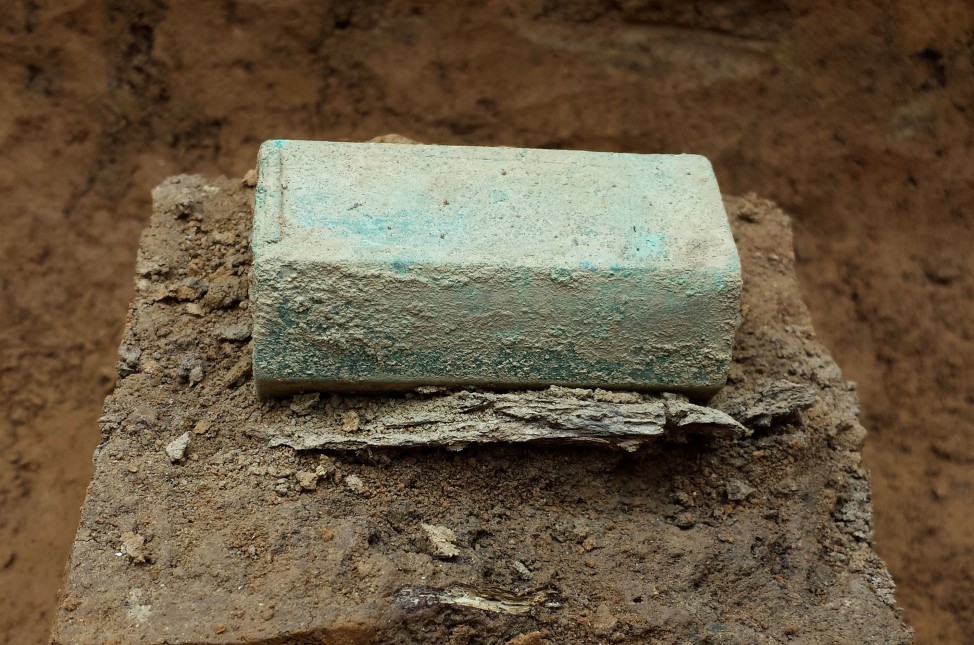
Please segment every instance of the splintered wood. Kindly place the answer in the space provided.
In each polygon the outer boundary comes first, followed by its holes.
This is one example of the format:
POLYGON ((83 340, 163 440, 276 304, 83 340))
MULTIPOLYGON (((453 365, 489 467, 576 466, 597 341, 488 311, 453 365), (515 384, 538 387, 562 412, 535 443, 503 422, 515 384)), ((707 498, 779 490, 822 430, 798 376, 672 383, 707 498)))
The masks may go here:
POLYGON ((677 395, 654 396, 634 393, 552 387, 546 390, 502 393, 464 391, 420 399, 395 399, 396 405, 372 414, 369 422, 360 413, 357 424, 323 422, 320 414, 291 419, 291 423, 263 423, 261 428, 270 438, 270 446, 288 446, 299 450, 330 449, 345 450, 378 447, 402 447, 433 446, 460 449, 471 444, 532 442, 594 444, 634 451, 644 444, 662 437, 675 438, 690 434, 726 437, 745 437, 751 432, 729 415, 716 409, 694 404, 677 395))

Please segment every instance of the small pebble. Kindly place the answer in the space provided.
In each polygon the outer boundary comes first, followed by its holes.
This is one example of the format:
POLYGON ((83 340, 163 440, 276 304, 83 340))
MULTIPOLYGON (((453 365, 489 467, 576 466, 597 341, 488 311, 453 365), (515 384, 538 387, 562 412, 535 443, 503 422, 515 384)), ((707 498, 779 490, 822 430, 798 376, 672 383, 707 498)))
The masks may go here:
POLYGON ((316 473, 304 471, 300 471, 295 474, 295 477, 301 489, 305 491, 312 491, 316 490, 318 482, 318 476, 316 473))
POLYGON ((365 488, 363 480, 357 475, 352 474, 345 477, 345 483, 348 488, 354 492, 359 493, 363 492, 365 488))
POLYGON ((139 564, 144 564, 147 557, 145 551, 145 539, 142 535, 131 532, 127 532, 122 535, 122 551, 129 557, 132 562, 139 564))
POLYGON ((677 492, 673 494, 673 501, 680 506, 686 508, 690 508, 695 505, 692 496, 685 492, 681 491, 677 491, 677 492))
POLYGON ((238 324, 223 325, 216 328, 214 332, 217 337, 222 340, 237 341, 244 341, 251 337, 251 330, 250 325, 243 323, 238 324))
POLYGON ((445 526, 432 525, 424 523, 420 525, 425 532, 429 541, 431 549, 431 555, 439 559, 448 560, 456 557, 459 553, 459 549, 454 543, 456 539, 455 533, 449 528, 445 526))
POLYGON ((171 462, 174 463, 181 461, 185 458, 187 448, 190 442, 190 432, 185 432, 167 445, 165 451, 171 462))
POLYGON ((738 502, 744 500, 753 493, 755 489, 739 479, 731 479, 726 482, 725 489, 726 495, 728 500, 738 502))
POLYGON ((691 528, 696 524, 696 520, 693 514, 688 512, 678 513, 673 523, 678 527, 685 530, 691 528))
POLYGON ((344 432, 349 433, 354 433, 358 431, 359 427, 359 417, 357 413, 353 411, 349 411, 344 414, 342 420, 342 427, 344 432))

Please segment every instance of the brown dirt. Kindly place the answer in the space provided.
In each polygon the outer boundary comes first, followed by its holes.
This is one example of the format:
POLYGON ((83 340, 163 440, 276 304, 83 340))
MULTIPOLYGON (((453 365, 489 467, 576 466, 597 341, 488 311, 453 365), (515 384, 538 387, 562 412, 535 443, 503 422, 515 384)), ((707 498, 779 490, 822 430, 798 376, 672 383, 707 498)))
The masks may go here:
POLYGON ((898 595, 921 642, 963 642, 974 629, 974 521, 967 511, 974 497, 972 258, 974 51, 974 8, 964 0, 862 2, 741 0, 733 2, 482 2, 458 10, 450 3, 378 3, 354 9, 352 3, 220 3, 72 0, 65 2, 7 2, 0 14, 0 450, 0 642, 40 642, 44 637, 90 467, 102 397, 111 386, 117 343, 129 298, 137 235, 149 212, 149 189, 178 170, 239 175, 252 165, 257 143, 270 137, 359 139, 391 130, 429 141, 657 152, 690 151, 711 156, 725 192, 756 191, 775 199, 797 217, 799 268, 818 329, 862 392, 875 490, 878 547, 899 583, 898 595))
POLYGON ((304 395, 259 402, 252 383, 252 343, 235 331, 252 327, 249 238, 252 191, 236 180, 181 176, 166 181, 155 192, 154 213, 140 245, 136 293, 123 337, 118 386, 106 402, 92 480, 72 553, 55 632, 56 644, 145 643, 346 643, 492 645, 533 634, 544 644, 721 642, 731 645, 795 642, 893 645, 910 643, 911 631, 897 619, 891 577, 869 544, 872 532, 869 487, 860 452, 866 433, 857 419, 856 393, 815 337, 796 282, 790 223, 772 203, 754 197, 725 200, 742 259, 742 314, 727 386, 707 406, 693 409, 691 425, 677 426, 689 402, 650 394, 566 388, 502 393, 429 387, 401 395, 304 395), (571 427, 571 417, 630 419, 659 404, 670 420, 661 438, 630 453, 610 442, 575 447, 554 442, 441 449, 316 450, 316 435, 356 439, 407 424, 412 441, 479 426, 497 435, 516 428, 535 437, 571 427))

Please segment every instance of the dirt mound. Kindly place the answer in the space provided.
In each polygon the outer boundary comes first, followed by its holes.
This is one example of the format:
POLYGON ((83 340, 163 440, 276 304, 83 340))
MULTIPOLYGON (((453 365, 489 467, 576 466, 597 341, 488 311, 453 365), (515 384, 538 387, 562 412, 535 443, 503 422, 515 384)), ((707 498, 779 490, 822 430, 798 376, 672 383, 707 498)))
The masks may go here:
POLYGON ((809 642, 908 643, 911 631, 898 620, 891 577, 869 544, 872 532, 869 486, 860 451, 866 433, 858 422, 856 393, 814 335, 796 283, 789 221, 772 203, 754 198, 728 198, 727 209, 742 256, 743 300, 728 385, 704 408, 679 397, 573 388, 501 392, 425 387, 403 394, 365 396, 306 394, 270 401, 258 400, 252 383, 252 344, 234 330, 251 328, 255 309, 248 297, 251 190, 232 180, 183 176, 169 179, 156 191, 155 212, 140 244, 136 296, 123 334, 119 384, 106 402, 95 472, 83 510, 55 632, 56 643, 263 643, 297 642, 498 644, 533 634, 538 643, 809 642), (658 405, 669 420, 661 434, 639 446, 589 436, 582 446, 555 440, 579 413, 590 433, 597 418, 632 419, 658 405), (413 442, 478 427, 497 435, 548 436, 549 442, 451 445, 451 449, 358 449, 333 439, 362 440, 401 426, 413 442))
POLYGON ((314 3, 282 4, 74 0, 60 3, 12 2, 0 15, 0 142, 0 431, 0 605, 0 641, 29 642, 43 639, 86 482, 102 398, 111 386, 139 231, 148 216, 150 187, 180 170, 238 176, 252 166, 258 142, 271 137, 360 139, 391 130, 426 141, 657 152, 690 151, 711 156, 725 192, 755 191, 774 198, 796 217, 799 270, 818 329, 861 390, 876 494, 877 544, 899 582, 898 597, 925 642, 961 642, 974 630, 972 520, 967 512, 974 487, 972 260, 974 48, 972 7, 961 0, 852 6, 838 2, 488 2, 469 5, 314 3))

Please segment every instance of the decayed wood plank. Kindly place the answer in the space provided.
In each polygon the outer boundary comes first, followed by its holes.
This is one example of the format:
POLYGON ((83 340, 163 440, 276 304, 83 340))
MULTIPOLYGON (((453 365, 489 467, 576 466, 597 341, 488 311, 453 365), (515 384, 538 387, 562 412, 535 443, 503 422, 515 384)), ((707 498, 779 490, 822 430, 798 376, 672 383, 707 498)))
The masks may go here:
POLYGON ((460 449, 470 444, 539 442, 596 444, 631 451, 648 442, 667 436, 698 434, 713 436, 746 436, 751 432, 730 416, 716 409, 694 404, 679 396, 651 396, 625 392, 610 392, 552 387, 547 390, 500 393, 466 391, 392 404, 372 420, 361 423, 352 431, 309 416, 289 425, 269 423, 261 428, 270 438, 270 446, 288 446, 300 450, 326 449, 349 450, 366 448, 435 446, 460 449))

